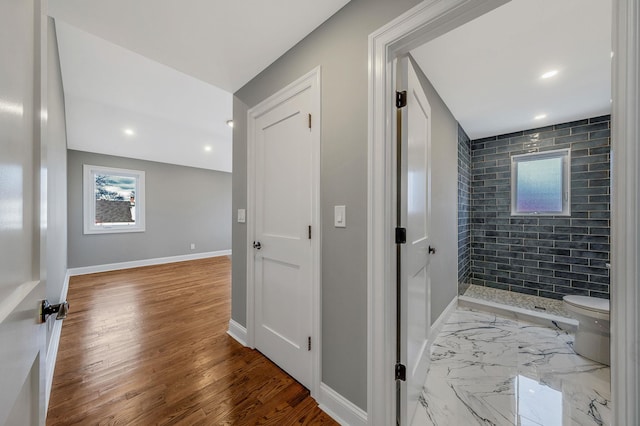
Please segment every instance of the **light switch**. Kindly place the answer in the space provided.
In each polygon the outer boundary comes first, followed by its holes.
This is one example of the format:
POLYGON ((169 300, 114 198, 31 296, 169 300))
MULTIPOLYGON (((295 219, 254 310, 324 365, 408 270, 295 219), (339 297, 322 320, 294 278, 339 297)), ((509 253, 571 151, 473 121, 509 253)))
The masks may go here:
POLYGON ((334 226, 336 227, 340 227, 345 228, 346 226, 346 206, 342 205, 338 205, 340 206, 334 206, 334 226))
POLYGON ((240 223, 245 223, 246 221, 246 210, 244 209, 238 209, 237 216, 237 222, 240 223))

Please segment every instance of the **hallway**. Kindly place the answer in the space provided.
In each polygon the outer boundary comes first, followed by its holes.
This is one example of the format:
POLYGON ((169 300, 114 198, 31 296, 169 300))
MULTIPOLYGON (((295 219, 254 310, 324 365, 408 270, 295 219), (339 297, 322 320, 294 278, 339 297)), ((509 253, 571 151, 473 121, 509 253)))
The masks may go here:
POLYGON ((72 277, 68 297, 71 310, 63 326, 46 425, 65 425, 78 424, 175 425, 336 424, 331 418, 320 410, 308 391, 258 352, 244 347, 226 334, 230 313, 231 262, 228 256, 72 277))

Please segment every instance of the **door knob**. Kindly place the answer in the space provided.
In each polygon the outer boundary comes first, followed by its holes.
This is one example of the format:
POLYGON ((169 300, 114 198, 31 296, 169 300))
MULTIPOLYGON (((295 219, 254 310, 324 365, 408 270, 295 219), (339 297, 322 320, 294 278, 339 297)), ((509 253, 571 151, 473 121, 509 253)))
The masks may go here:
POLYGON ((253 248, 257 249, 258 250, 262 249, 260 248, 262 247, 260 242, 258 241, 254 241, 253 244, 253 248))
POLYGON ((435 254, 436 252, 436 251, 435 247, 433 247, 429 246, 428 249, 428 253, 431 254, 435 254))
POLYGON ((68 312, 69 305, 67 301, 65 301, 59 304, 51 305, 46 299, 41 302, 40 316, 41 322, 44 323, 51 314, 57 313, 56 320, 61 320, 66 319, 68 312))

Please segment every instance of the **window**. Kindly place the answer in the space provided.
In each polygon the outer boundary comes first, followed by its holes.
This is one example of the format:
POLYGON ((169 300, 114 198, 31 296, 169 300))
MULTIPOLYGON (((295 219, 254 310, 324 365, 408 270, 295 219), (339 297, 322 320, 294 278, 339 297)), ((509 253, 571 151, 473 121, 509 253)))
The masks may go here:
POLYGON ((511 156, 511 215, 570 215, 570 149, 552 151, 511 156))
POLYGON ((88 165, 84 165, 84 234, 132 232, 145 232, 144 199, 144 179, 145 175, 143 171, 119 169, 88 165))

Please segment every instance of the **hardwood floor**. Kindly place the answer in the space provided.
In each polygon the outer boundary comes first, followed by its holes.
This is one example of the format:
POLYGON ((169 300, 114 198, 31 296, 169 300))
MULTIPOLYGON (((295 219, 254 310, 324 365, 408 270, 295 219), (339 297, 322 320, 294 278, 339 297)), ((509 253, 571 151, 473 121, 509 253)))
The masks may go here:
POLYGON ((193 261, 72 277, 68 297, 70 309, 63 326, 46 425, 247 425, 338 424, 319 409, 307 390, 258 352, 244 347, 226 334, 230 313, 230 261, 227 256, 193 261))

